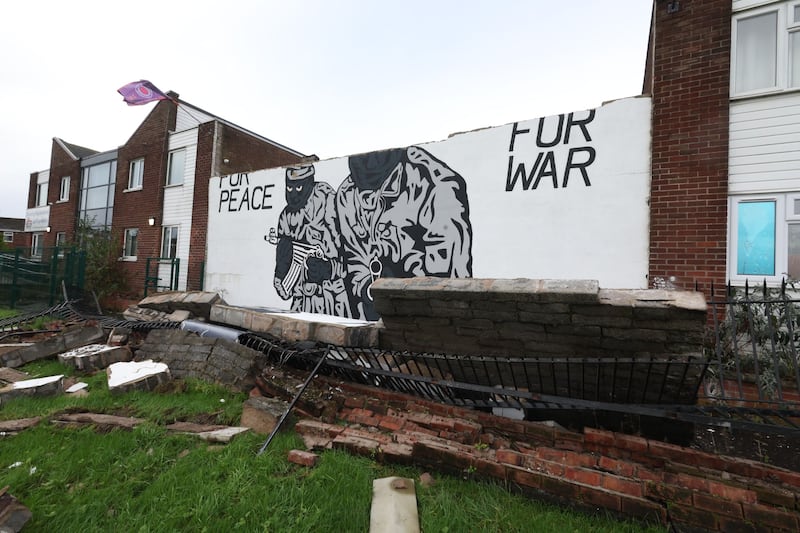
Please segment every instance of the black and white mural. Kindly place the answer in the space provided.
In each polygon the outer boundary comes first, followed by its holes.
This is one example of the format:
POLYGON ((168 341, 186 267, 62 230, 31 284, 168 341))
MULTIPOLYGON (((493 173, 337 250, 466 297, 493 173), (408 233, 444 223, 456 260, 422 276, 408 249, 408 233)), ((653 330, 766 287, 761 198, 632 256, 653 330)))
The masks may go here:
POLYGON ((446 140, 319 161, 294 166, 212 178, 209 190, 209 218, 205 288, 219 292, 232 305, 276 308, 362 320, 378 320, 370 288, 379 277, 437 276, 442 277, 596 279, 605 288, 647 288, 650 109, 649 98, 628 98, 598 108, 546 117, 454 135, 446 140))
POLYGON ((291 301, 292 310, 374 320, 379 318, 374 309, 370 286, 379 277, 443 276, 448 277, 468 277, 472 275, 471 241, 472 237, 466 183, 460 175, 419 146, 357 155, 348 157, 349 174, 335 191, 328 183, 317 179, 315 167, 311 165, 287 168, 285 172, 285 206, 279 217, 277 228, 271 228, 265 239, 276 246, 274 286, 281 298, 291 301))

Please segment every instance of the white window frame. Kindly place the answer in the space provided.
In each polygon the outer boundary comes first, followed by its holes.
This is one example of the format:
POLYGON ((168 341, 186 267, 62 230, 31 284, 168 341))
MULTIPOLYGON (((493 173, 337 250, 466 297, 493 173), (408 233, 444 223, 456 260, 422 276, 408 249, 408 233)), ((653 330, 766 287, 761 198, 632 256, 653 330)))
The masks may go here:
POLYGON ((165 258, 174 258, 178 257, 180 233, 178 225, 172 225, 162 227, 162 241, 160 257, 165 258), (171 248, 168 244, 172 239, 172 234, 174 232, 175 248, 174 254, 170 255, 171 248), (170 234, 169 239, 168 238, 168 233, 170 234))
POLYGON ((44 233, 38 232, 32 234, 31 245, 31 258, 41 258, 43 254, 44 242, 44 233))
POLYGON ((181 149, 171 150, 168 155, 168 159, 166 181, 165 186, 178 186, 184 184, 184 177, 186 161, 186 148, 179 148, 181 149), (181 153, 183 163, 179 171, 176 171, 176 167, 174 165, 174 160, 177 153, 181 153))
POLYGON ((6 243, 12 243, 14 239, 14 232, 10 231, 4 231, 3 234, 3 242, 6 243))
POLYGON ((121 259, 125 261, 137 261, 138 247, 139 228, 127 228, 124 230, 123 247, 122 255, 121 259))
POLYGON ((36 208, 37 207, 47 206, 48 187, 48 182, 44 181, 46 182, 37 183, 35 203, 36 208))
POLYGON ((731 283, 742 286, 746 281, 751 285, 765 282, 770 286, 778 286, 784 279, 788 278, 788 225, 793 220, 786 216, 788 199, 793 195, 780 194, 755 195, 745 195, 729 197, 729 220, 730 218, 728 241, 728 273, 731 283), (745 275, 737 273, 738 261, 738 207, 739 203, 756 202, 771 201, 775 202, 775 270, 773 276, 763 275, 745 275))
POLYGON ((794 8, 800 5, 800 1, 794 0, 792 1, 773 2, 752 9, 748 9, 735 13, 732 18, 731 47, 731 62, 730 93, 732 99, 768 94, 796 91, 800 91, 800 84, 791 87, 791 67, 790 34, 800 31, 800 22, 796 23, 792 21, 794 8), (736 87, 736 81, 738 26, 739 21, 768 13, 777 12, 776 61, 775 86, 762 88, 747 91, 739 91, 736 87))
POLYGON ((59 202, 65 202, 69 200, 70 184, 70 176, 65 176, 61 178, 59 196, 59 202))
POLYGON ((143 185, 143 178, 145 159, 142 157, 130 161, 128 187, 126 191, 142 190, 143 185))

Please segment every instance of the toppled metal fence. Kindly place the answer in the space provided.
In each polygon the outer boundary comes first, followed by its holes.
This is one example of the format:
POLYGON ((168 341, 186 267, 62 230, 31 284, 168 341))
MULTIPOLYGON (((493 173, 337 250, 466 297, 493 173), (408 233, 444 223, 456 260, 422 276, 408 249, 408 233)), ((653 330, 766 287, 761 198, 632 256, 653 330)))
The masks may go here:
MULTIPOLYGON (((454 354, 415 353, 376 349, 327 346, 328 357, 320 373, 358 383, 384 388, 454 405, 481 409, 512 408, 534 418, 537 411, 577 411, 628 414, 800 437, 800 304, 800 294, 794 295, 786 285, 776 290, 727 287, 723 294, 713 290, 709 308, 713 322, 703 354, 671 357, 602 358, 537 356, 519 357, 469 356, 454 354)), ((319 347, 296 347, 267 335, 245 334, 238 341, 269 355, 273 360, 311 370, 326 352, 319 347)))

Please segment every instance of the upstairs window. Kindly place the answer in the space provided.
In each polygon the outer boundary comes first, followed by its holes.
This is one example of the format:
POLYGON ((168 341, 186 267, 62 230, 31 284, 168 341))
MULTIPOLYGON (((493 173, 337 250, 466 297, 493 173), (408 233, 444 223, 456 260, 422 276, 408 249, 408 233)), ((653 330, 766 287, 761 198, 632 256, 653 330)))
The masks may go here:
POLYGON ((79 216, 80 220, 87 220, 92 228, 101 229, 110 227, 112 222, 116 173, 116 160, 113 160, 83 168, 81 187, 79 216))
POLYGON ((70 176, 66 176, 61 178, 59 197, 59 201, 63 202, 69 200, 70 184, 70 176))
POLYGON ((130 162, 128 189, 129 190, 141 189, 143 182, 144 162, 144 158, 138 158, 130 162))
POLYGON ((10 231, 7 231, 3 232, 3 241, 6 243, 12 243, 14 239, 14 233, 10 231))
POLYGON ((168 158, 167 176, 166 185, 178 185, 182 184, 184 179, 185 159, 185 149, 170 151, 168 158))
POLYGON ((732 32, 733 41, 732 60, 731 96, 748 96, 800 88, 800 1, 792 2, 774 2, 762 8, 744 11, 734 16, 732 32))
POLYGON ((47 205, 48 186, 47 182, 37 184, 35 204, 36 207, 45 206, 47 205))

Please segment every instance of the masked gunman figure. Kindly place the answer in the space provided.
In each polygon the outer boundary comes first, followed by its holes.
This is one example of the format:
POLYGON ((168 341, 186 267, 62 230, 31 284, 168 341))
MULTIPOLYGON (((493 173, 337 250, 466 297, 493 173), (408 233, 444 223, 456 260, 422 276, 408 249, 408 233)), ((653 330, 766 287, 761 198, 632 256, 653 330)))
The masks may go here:
POLYGON ((278 219, 276 258, 274 286, 280 297, 286 300, 291 299, 291 310, 350 317, 350 308, 344 285, 342 266, 339 256, 339 239, 335 224, 334 190, 325 182, 315 182, 315 170, 313 166, 287 168, 285 180, 286 186, 286 206, 278 219))
POLYGON ((354 318, 375 320, 379 318, 373 303, 370 286, 377 277, 413 277, 417 276, 472 277, 471 243, 472 239, 466 184, 462 177, 422 148, 413 147, 354 155, 349 158, 350 175, 342 182, 336 194, 336 209, 341 236, 341 253, 345 266, 346 280, 354 318))

